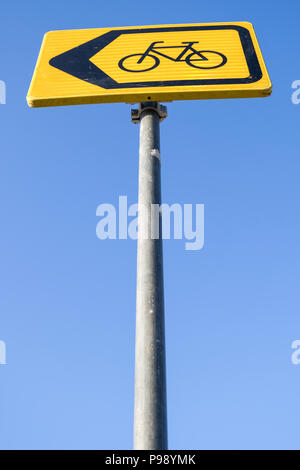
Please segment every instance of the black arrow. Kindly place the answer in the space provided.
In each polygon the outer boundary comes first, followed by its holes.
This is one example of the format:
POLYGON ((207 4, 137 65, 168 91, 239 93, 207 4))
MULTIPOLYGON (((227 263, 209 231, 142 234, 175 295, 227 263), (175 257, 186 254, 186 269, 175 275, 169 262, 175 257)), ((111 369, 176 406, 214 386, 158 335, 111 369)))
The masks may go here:
POLYGON ((86 82, 100 87, 105 89, 128 88, 158 87, 167 86, 185 86, 204 85, 233 84, 250 83, 258 81, 262 76, 261 70, 249 31, 245 28, 239 25, 221 25, 177 27, 148 28, 143 29, 113 30, 95 38, 83 44, 52 58, 49 62, 50 65, 62 71, 86 82), (229 30, 238 31, 250 73, 247 78, 241 78, 181 80, 158 81, 119 83, 114 80, 90 61, 91 58, 122 34, 129 34, 161 32, 212 30, 229 30))

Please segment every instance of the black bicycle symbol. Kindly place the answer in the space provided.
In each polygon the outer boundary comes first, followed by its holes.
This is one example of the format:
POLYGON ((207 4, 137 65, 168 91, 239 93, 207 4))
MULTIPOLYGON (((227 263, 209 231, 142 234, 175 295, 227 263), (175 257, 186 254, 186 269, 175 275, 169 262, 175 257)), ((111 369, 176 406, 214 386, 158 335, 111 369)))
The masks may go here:
POLYGON ((200 69, 213 69, 218 68, 226 64, 227 60, 226 56, 219 52, 206 50, 198 51, 192 47, 195 44, 199 41, 187 42, 183 42, 178 46, 155 46, 155 44, 164 43, 164 41, 157 41, 152 43, 144 53, 138 53, 126 56, 119 61, 119 67, 126 72, 144 72, 152 70, 159 66, 160 62, 158 55, 175 62, 181 62, 185 61, 188 66, 200 69), (176 58, 166 55, 159 50, 163 49, 173 49, 176 48, 181 48, 183 49, 176 58), (183 56, 188 53, 188 54, 184 59, 183 56))

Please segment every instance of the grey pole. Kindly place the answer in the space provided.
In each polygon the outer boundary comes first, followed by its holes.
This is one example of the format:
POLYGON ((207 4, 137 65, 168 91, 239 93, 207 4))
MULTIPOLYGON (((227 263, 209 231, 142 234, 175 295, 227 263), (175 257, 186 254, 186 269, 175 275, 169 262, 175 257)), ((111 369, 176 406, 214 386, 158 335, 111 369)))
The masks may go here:
POLYGON ((151 208, 153 204, 161 205, 160 156, 160 121, 167 115, 166 108, 158 103, 141 103, 139 110, 132 110, 132 122, 140 122, 139 179, 138 247, 137 262, 136 322, 135 371, 134 441, 134 449, 153 450, 160 450, 167 449, 167 414, 166 391, 165 339, 164 308, 163 269, 161 226, 161 214, 159 214, 159 227, 155 228, 151 218, 151 208))

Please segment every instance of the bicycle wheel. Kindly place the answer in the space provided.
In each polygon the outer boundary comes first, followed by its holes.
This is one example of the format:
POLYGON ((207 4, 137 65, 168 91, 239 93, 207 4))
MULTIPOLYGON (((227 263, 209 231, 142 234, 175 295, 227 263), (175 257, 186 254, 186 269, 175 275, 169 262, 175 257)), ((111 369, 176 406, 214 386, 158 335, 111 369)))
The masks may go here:
POLYGON ((149 54, 145 57, 141 63, 138 63, 143 54, 133 54, 122 58, 119 62, 119 68, 127 72, 138 72, 136 73, 150 71, 158 66, 160 62, 159 58, 153 55, 149 54))
POLYGON ((185 59, 187 64, 192 67, 202 69, 213 69, 218 68, 226 64, 227 60, 226 56, 221 53, 213 51, 199 51, 189 54, 185 59), (203 56, 203 58, 199 58, 199 54, 203 56), (192 57, 195 56, 195 58, 192 57))

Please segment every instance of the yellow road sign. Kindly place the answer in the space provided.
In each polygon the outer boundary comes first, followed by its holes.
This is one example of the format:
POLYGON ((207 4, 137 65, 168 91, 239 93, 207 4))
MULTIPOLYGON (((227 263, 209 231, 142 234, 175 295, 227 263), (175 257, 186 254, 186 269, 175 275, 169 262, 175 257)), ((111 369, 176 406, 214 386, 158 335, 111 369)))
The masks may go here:
POLYGON ((57 31, 51 31, 45 34, 40 53, 27 98, 28 104, 34 107, 115 102, 133 103, 147 101, 164 101, 193 99, 263 97, 271 94, 272 86, 252 25, 248 22, 228 23, 173 25, 57 31))

